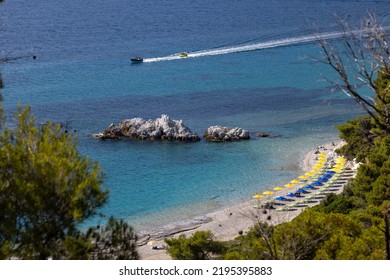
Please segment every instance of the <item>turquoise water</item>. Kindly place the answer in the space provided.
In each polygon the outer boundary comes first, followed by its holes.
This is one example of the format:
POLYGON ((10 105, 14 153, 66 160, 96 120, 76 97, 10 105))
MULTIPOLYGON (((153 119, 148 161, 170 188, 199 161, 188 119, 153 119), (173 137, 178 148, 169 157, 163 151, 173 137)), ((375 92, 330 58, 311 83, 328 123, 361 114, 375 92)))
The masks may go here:
MULTIPOLYGON (((255 193, 274 186, 284 184, 297 176, 305 153, 319 145, 337 139, 336 125, 361 113, 357 106, 340 92, 334 91, 323 77, 335 77, 326 65, 313 62, 312 58, 320 56, 320 50, 311 37, 310 24, 315 23, 326 35, 336 31, 334 13, 358 21, 369 10, 376 12, 383 22, 388 22, 389 1, 205 1, 97 0, 92 2, 70 1, 19 1, 5 1, 0 10, 2 29, 0 39, 4 50, 12 51, 16 55, 37 55, 37 60, 23 59, 1 66, 6 85, 3 104, 9 116, 7 124, 12 125, 12 115, 17 103, 30 104, 39 122, 48 120, 69 122, 72 129, 77 131, 80 152, 100 163, 105 175, 104 187, 110 190, 109 203, 101 209, 104 214, 126 219, 140 230, 204 214, 248 199, 255 193), (200 135, 211 125, 237 126, 249 130, 253 136, 250 141, 235 143, 179 143, 122 141, 118 142, 101 142, 90 136, 107 127, 110 123, 133 117, 155 118, 167 113, 172 119, 183 119, 184 123, 200 135), (199 56, 178 60, 163 60, 182 51, 199 56), (149 61, 138 65, 131 65, 130 58, 139 54, 149 61), (273 132, 277 137, 263 139, 254 137, 254 132, 273 132)), ((97 218, 87 222, 93 224, 101 221, 97 218)))

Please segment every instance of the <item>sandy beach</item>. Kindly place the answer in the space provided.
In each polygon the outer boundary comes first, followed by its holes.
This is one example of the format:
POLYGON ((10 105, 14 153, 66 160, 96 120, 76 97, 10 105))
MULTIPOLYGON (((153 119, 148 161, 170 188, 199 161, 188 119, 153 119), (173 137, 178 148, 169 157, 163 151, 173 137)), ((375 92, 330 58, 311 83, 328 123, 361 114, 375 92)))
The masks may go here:
MULTIPOLYGON (((285 195, 290 192, 294 192, 298 187, 303 186, 306 182, 302 182, 291 188, 286 187, 276 192, 269 197, 266 196, 259 200, 248 198, 248 201, 207 215, 196 222, 180 228, 176 228, 170 232, 158 232, 139 237, 138 250, 141 259, 146 260, 167 260, 171 259, 164 249, 160 249, 164 246, 164 238, 168 238, 177 237, 183 233, 190 237, 196 231, 205 231, 210 230, 214 235, 217 240, 225 241, 233 239, 243 233, 244 235, 257 221, 267 221, 274 225, 290 221, 298 215, 305 209, 319 203, 321 199, 325 197, 324 194, 316 196, 308 203, 303 203, 296 207, 292 208, 288 211, 279 211, 282 205, 288 205, 292 202, 284 202, 279 206, 275 206, 274 209, 266 209, 259 207, 255 207, 263 203, 268 199, 285 195)), ((327 162, 332 164, 338 155, 334 151, 345 143, 342 142, 332 143, 317 147, 309 152, 305 157, 301 165, 302 173, 303 174, 313 169, 320 153, 326 154, 327 162)), ((332 192, 337 193, 341 192, 348 179, 355 175, 354 167, 352 162, 347 162, 345 167, 349 170, 348 174, 341 178, 336 188, 332 188, 332 192)), ((298 198, 293 200, 298 201, 302 198, 298 198)), ((315 195, 315 190, 311 192, 315 195)))

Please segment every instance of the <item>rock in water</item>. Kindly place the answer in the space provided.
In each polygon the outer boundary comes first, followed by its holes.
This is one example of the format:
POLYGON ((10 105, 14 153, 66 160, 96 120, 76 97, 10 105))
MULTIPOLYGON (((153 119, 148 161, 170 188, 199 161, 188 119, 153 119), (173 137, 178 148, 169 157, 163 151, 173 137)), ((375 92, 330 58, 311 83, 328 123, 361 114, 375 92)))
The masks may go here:
POLYGON ((255 134, 257 135, 255 136, 265 138, 270 136, 270 133, 264 132, 260 132, 255 134))
POLYGON ((249 133, 247 130, 243 130, 242 128, 231 128, 219 126, 212 126, 207 129, 203 136, 207 141, 214 142, 232 141, 247 140, 250 138, 249 133))
POLYGON ((95 134, 94 136, 102 140, 111 139, 116 139, 125 138, 141 140, 157 140, 180 141, 199 141, 200 137, 185 126, 182 120, 172 120, 168 115, 161 115, 161 117, 154 120, 147 120, 140 118, 134 118, 121 121, 118 126, 111 124, 103 133, 95 134))

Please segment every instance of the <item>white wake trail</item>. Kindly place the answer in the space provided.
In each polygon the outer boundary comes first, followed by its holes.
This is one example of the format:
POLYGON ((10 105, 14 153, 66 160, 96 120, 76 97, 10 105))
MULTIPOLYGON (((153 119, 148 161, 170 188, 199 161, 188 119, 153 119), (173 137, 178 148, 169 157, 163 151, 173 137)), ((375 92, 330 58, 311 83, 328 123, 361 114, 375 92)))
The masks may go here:
MULTIPOLYGON (((287 38, 281 39, 268 41, 228 47, 218 48, 206 50, 197 51, 189 53, 187 57, 181 57, 180 54, 175 54, 163 57, 149 58, 144 59, 144 62, 155 62, 172 60, 176 60, 194 57, 212 56, 219 55, 258 50, 272 48, 295 45, 306 43, 314 42, 321 39, 323 40, 336 39, 346 35, 342 32, 329 32, 327 33, 287 38)), ((363 30, 358 30, 351 33, 356 33, 361 32, 363 30)))

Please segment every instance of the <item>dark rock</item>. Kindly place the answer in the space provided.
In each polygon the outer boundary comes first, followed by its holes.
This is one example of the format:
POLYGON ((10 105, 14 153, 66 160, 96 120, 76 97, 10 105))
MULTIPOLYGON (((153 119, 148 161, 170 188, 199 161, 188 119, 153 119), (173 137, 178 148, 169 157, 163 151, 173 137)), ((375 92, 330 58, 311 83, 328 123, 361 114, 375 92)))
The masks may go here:
POLYGON ((261 137, 266 138, 264 137, 268 137, 272 134, 265 132, 258 132, 260 133, 256 133, 257 138, 258 137, 261 137))

